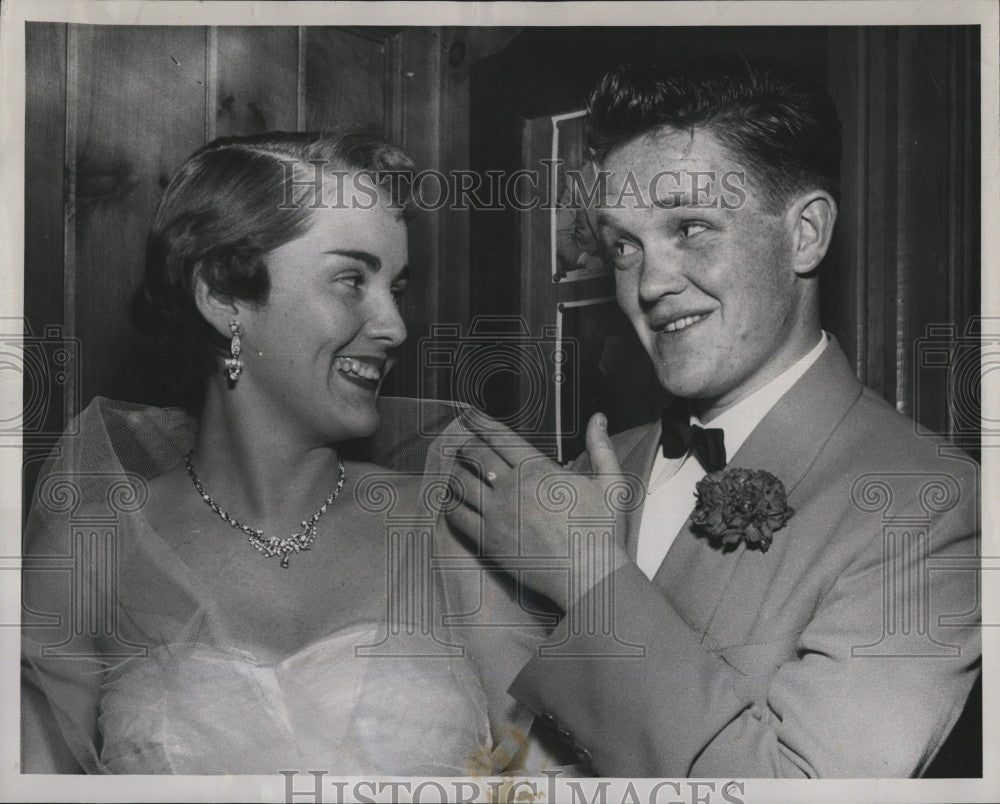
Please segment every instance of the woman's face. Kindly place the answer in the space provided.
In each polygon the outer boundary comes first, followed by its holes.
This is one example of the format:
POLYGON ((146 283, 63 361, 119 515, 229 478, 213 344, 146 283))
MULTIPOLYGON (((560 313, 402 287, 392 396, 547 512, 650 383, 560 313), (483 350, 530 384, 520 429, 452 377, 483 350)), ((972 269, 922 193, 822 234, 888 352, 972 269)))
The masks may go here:
MULTIPOLYGON (((312 225, 304 235, 272 251, 267 260, 271 286, 266 304, 255 307, 239 306, 244 368, 234 392, 262 406, 263 418, 276 422, 307 443, 329 443, 371 434, 378 422, 375 406, 378 389, 407 333, 399 311, 399 297, 405 288, 408 254, 406 224, 380 201, 374 208, 347 207, 312 210, 312 225)), ((358 203, 370 206, 371 197, 361 196, 358 203)))

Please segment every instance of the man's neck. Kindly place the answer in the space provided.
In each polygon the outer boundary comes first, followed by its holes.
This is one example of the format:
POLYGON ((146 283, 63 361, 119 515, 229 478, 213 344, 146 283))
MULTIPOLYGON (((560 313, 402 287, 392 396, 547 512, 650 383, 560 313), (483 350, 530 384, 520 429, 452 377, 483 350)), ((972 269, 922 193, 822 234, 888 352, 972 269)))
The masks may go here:
POLYGON ((711 399, 701 399, 691 400, 691 409, 703 424, 707 424, 726 411, 737 405, 779 377, 808 355, 822 341, 828 337, 819 326, 792 342, 769 362, 766 367, 740 386, 738 390, 729 394, 711 399))

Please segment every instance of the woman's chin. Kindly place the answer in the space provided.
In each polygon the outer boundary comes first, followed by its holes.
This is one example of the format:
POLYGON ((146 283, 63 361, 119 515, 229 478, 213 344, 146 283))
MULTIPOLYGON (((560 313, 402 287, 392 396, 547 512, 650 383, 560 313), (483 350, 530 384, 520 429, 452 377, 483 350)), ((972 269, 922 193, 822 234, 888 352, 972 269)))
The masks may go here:
POLYGON ((373 435, 376 431, 380 422, 380 418, 374 403, 367 409, 360 409, 357 405, 352 408, 347 416, 342 415, 338 417, 338 428, 341 432, 340 440, 354 440, 367 438, 373 435))

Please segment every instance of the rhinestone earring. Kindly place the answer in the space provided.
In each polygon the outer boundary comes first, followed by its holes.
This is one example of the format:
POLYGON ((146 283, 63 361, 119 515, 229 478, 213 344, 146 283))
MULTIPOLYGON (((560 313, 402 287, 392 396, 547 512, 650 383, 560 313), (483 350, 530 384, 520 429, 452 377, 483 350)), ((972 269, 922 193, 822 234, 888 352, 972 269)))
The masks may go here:
POLYGON ((225 365, 230 382, 235 384, 243 368, 244 364, 239 357, 241 349, 241 328, 239 323, 236 319, 232 319, 229 326, 232 336, 230 346, 231 357, 225 359, 225 365))

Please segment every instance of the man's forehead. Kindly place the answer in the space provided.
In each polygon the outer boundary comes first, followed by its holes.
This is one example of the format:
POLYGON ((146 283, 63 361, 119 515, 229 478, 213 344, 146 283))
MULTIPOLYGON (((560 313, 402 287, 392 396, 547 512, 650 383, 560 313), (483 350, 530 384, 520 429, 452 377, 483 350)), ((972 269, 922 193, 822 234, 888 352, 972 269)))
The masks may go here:
POLYGON ((696 126, 683 128, 664 126, 639 136, 610 152, 598 165, 601 176, 598 211, 599 225, 616 226, 621 213, 638 210, 651 214, 673 209, 717 209, 727 213, 744 206, 751 192, 748 182, 750 172, 711 129, 696 126))
POLYGON ((613 176, 627 170, 649 172, 664 170, 674 170, 689 167, 693 169, 731 168, 736 166, 733 154, 712 131, 702 126, 679 128, 671 126, 663 126, 644 133, 608 153, 599 166, 613 176))

